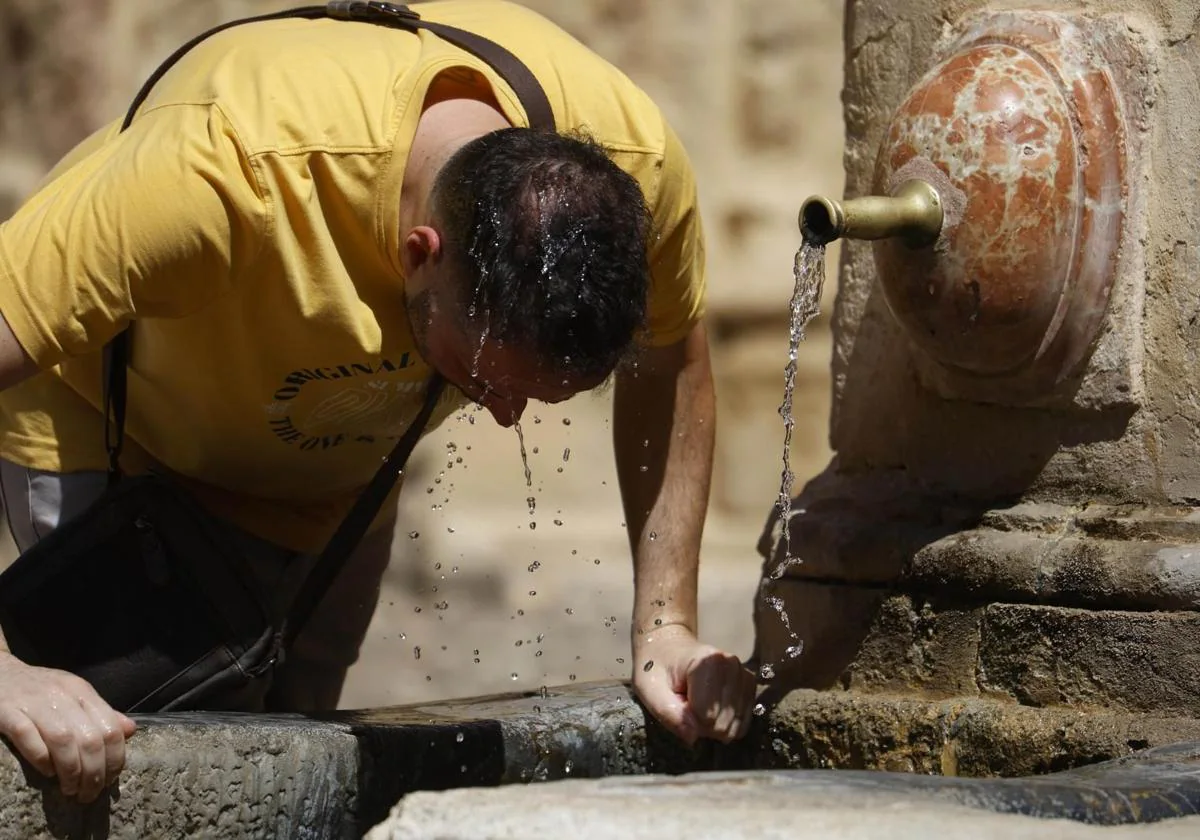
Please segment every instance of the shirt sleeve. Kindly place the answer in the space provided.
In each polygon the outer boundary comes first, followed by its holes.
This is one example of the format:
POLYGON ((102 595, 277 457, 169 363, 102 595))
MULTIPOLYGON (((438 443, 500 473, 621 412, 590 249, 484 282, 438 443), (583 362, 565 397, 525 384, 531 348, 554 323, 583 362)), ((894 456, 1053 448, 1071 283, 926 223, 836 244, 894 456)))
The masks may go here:
POLYGON ((675 133, 664 121, 665 143, 661 171, 650 208, 654 219, 653 242, 650 255, 651 283, 648 311, 648 345, 663 346, 682 340, 705 313, 705 246, 694 175, 687 154, 675 133))
POLYGON ((58 167, 51 177, 0 229, 0 310, 23 348, 41 369, 99 349, 134 317, 178 317, 197 311, 236 282, 236 267, 259 249, 267 222, 267 206, 252 166, 240 147, 234 130, 217 107, 205 103, 162 106, 139 115, 126 132, 110 134, 75 161, 58 167))

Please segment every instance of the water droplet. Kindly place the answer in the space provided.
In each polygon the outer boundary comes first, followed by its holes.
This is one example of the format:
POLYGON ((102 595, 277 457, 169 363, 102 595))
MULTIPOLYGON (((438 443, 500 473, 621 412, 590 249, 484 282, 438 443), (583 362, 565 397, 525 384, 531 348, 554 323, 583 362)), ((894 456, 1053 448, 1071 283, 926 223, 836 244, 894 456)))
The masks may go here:
POLYGON ((451 534, 455 534, 455 529, 452 527, 447 527, 447 532, 451 534))
POLYGON ((654 624, 657 626, 661 626, 663 622, 664 621, 660 618, 656 618, 654 624))
POLYGON ((569 461, 571 451, 569 447, 564 449, 562 459, 564 463, 569 461))
POLYGON ((648 660, 643 667, 643 672, 649 672, 654 666, 654 660, 648 660))
POLYGON ((652 530, 649 534, 649 540, 652 541, 656 541, 658 537, 657 533, 653 531, 652 530))
POLYGON ((763 664, 760 668, 759 675, 762 680, 774 680, 775 674, 773 667, 769 664, 763 664))
POLYGON ((577 678, 575 674, 569 674, 568 678, 570 682, 571 681, 576 681, 577 678))
POLYGON ((518 609, 517 611, 517 615, 520 616, 524 616, 526 612, 522 609, 518 609))
POLYGON ((540 657, 543 655, 543 651, 539 650, 535 653, 535 659, 536 657, 540 657))
POLYGON ((415 530, 408 533, 408 537, 413 540, 418 539, 419 537, 419 532, 415 530))
POLYGON ((564 522, 560 519, 554 519, 553 522, 556 526, 562 526, 564 522))
POLYGON ((601 561, 599 558, 598 558, 594 560, 594 564, 596 565, 600 565, 601 561))
POLYGON ((421 659, 421 646, 414 646, 413 651, 415 661, 421 659))
POLYGON ((753 710, 753 714, 758 717, 760 717, 766 714, 766 708, 763 704, 759 703, 754 706, 753 710))
POLYGON ((463 732, 458 732, 455 739, 457 743, 463 743, 465 739, 463 732))
POLYGON ((536 521, 531 521, 529 524, 529 529, 531 530, 535 530, 537 525, 536 521))
POLYGON ((641 465, 639 468, 640 473, 644 473, 648 472, 648 466, 646 465, 641 465))
POLYGON ((565 614, 571 616, 569 615, 574 615, 574 609, 569 607, 565 609, 565 614))
POLYGON ((564 773, 569 776, 573 770, 573 763, 571 760, 567 760, 564 765, 564 773))
POLYGON ((625 662, 624 658, 620 657, 616 658, 616 660, 617 664, 624 664, 625 662))
POLYGON ((514 681, 518 680, 518 673, 514 671, 511 675, 511 680, 514 681))
POLYGON ((422 609, 422 608, 418 606, 414 608, 414 612, 417 613, 421 613, 422 609))
POLYGON ((530 590, 528 595, 532 597, 537 595, 536 590, 530 590))

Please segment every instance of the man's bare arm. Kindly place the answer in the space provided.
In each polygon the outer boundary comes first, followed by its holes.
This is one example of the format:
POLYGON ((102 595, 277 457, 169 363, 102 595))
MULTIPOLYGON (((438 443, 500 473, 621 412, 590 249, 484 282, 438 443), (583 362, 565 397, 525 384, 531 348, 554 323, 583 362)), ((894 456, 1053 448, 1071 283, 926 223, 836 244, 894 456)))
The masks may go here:
POLYGON ((697 596, 699 553, 711 477, 715 428, 715 401, 706 331, 702 323, 676 345, 647 350, 636 369, 618 374, 614 418, 614 445, 635 569, 635 601, 633 615, 634 688, 655 717, 687 742, 703 736, 727 740, 741 736, 748 728, 754 689, 753 677, 735 657, 698 641, 697 596))

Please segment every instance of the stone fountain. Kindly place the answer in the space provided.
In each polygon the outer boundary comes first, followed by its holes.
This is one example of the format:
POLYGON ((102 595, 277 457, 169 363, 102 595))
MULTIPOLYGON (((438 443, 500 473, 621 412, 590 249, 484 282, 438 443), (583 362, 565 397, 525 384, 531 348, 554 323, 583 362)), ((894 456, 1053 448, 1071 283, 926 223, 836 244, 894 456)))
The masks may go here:
POLYGON ((763 588, 781 602, 805 653, 788 661, 793 635, 766 603, 758 607, 759 657, 777 672, 772 691, 819 689, 792 724, 808 732, 810 756, 829 765, 956 773, 1035 773, 1109 758, 1200 733, 1200 507, 1200 405, 1193 373, 1198 312, 1196 162, 1194 13, 1181 4, 1052 4, 1045 10, 992 10, 982 3, 905 2, 848 4, 847 171, 850 201, 809 200, 799 220, 808 239, 875 239, 846 247, 834 320, 833 462, 794 501, 785 545, 776 521, 763 538, 768 570, 782 569, 784 578, 763 588))

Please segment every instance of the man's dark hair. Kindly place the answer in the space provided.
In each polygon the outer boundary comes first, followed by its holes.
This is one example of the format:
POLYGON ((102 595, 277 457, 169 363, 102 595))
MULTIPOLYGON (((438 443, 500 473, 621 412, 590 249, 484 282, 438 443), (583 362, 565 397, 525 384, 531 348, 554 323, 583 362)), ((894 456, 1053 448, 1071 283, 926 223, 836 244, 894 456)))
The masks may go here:
POLYGON ((460 265, 466 280, 458 298, 467 322, 490 338, 527 350, 557 373, 605 377, 625 358, 645 320, 649 283, 648 246, 650 215, 638 183, 615 164, 603 147, 588 137, 512 127, 483 135, 457 150, 438 175, 432 192, 432 213, 441 226, 447 256, 460 265))

